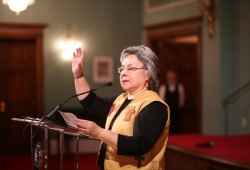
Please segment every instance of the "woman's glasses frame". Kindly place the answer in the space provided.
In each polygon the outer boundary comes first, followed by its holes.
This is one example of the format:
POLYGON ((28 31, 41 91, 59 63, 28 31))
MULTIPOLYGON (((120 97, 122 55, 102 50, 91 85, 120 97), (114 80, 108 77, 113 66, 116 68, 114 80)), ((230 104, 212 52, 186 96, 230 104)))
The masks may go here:
POLYGON ((131 72, 135 72, 137 70, 142 69, 146 69, 144 67, 140 68, 132 67, 119 67, 118 69, 118 73, 122 73, 122 71, 127 70, 125 71, 131 72))

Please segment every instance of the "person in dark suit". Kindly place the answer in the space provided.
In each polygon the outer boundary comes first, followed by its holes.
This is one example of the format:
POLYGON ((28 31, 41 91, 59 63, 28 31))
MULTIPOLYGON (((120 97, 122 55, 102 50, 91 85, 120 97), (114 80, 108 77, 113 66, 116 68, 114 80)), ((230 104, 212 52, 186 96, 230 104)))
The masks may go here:
POLYGON ((166 72, 166 83, 161 85, 159 89, 159 95, 169 106, 171 111, 170 118, 171 122, 169 135, 170 134, 175 134, 179 133, 180 122, 181 116, 181 109, 184 105, 185 99, 185 90, 183 84, 182 85, 179 81, 178 83, 178 76, 175 70, 169 70, 167 71, 166 72))

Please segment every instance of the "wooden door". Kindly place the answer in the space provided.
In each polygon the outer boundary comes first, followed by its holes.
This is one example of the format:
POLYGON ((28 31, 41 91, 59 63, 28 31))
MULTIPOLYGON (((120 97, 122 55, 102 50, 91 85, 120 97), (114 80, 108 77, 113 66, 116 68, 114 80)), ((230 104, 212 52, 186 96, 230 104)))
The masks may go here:
POLYGON ((30 138, 30 128, 25 129, 26 124, 24 123, 11 120, 11 118, 22 118, 22 116, 37 117, 41 117, 43 104, 42 99, 42 65, 41 50, 42 46, 41 39, 42 34, 34 31, 30 25, 21 25, 0 24, 0 81, 1 79, 0 88, 0 133, 0 154, 5 154, 30 153, 30 140, 24 137, 30 138), (8 32, 3 28, 8 28, 9 28, 8 32), (19 31, 12 29, 14 28, 19 29, 19 31))
POLYGON ((200 75, 201 71, 200 54, 200 33, 199 24, 196 23, 200 21, 200 19, 191 19, 184 21, 164 24, 162 25, 147 27, 148 34, 148 38, 149 46, 154 50, 156 54, 159 58, 160 64, 160 71, 158 76, 160 83, 166 83, 166 78, 165 74, 167 70, 172 69, 176 71, 178 75, 179 82, 183 84, 185 89, 186 97, 184 106, 181 112, 181 123, 179 129, 179 133, 197 133, 201 132, 201 79, 200 75))

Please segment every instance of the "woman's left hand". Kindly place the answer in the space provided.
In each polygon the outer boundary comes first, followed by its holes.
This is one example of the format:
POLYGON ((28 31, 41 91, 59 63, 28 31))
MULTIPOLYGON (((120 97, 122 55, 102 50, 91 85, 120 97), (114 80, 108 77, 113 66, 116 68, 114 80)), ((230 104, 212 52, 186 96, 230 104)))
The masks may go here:
POLYGON ((90 136, 97 138, 98 138, 99 135, 102 129, 100 126, 99 126, 94 122, 86 120, 80 119, 78 119, 73 122, 78 126, 79 130, 83 131, 85 133, 90 136))

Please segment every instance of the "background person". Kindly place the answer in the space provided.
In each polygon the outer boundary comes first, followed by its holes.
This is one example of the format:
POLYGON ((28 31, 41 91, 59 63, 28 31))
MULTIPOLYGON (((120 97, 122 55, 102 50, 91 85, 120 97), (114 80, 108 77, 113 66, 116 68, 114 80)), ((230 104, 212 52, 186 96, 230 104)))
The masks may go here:
POLYGON ((175 134, 179 133, 179 129, 181 121, 181 109, 184 105, 185 99, 185 93, 184 86, 180 83, 178 81, 178 77, 177 73, 173 70, 168 70, 166 73, 166 84, 162 84, 159 89, 159 96, 168 104, 170 108, 171 114, 170 118, 171 122, 169 134, 175 134))

